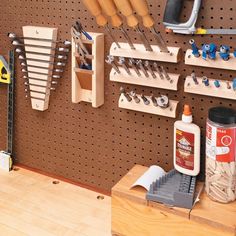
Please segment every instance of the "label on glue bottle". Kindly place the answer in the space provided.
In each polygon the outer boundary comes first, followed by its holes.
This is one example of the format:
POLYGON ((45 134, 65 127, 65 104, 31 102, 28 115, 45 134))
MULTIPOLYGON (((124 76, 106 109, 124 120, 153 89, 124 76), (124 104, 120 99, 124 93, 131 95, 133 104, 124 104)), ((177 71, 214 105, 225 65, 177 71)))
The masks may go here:
POLYGON ((194 146, 195 138, 194 134, 190 133, 187 133, 178 129, 176 131, 176 165, 189 170, 194 170, 194 146))
POLYGON ((206 139, 206 155, 210 158, 219 162, 234 162, 235 160, 236 144, 235 146, 236 141, 235 132, 235 128, 226 128, 228 129, 211 126, 208 122, 207 126, 206 139))

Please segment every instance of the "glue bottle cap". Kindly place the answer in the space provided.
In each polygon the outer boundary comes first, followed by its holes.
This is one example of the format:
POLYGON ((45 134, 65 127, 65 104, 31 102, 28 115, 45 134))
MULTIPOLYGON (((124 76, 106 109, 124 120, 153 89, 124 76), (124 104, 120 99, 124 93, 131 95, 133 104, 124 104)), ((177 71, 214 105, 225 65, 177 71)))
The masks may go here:
POLYGON ((182 117, 182 121, 186 123, 192 123, 193 120, 192 115, 191 109, 189 105, 185 105, 184 107, 184 111, 182 117))

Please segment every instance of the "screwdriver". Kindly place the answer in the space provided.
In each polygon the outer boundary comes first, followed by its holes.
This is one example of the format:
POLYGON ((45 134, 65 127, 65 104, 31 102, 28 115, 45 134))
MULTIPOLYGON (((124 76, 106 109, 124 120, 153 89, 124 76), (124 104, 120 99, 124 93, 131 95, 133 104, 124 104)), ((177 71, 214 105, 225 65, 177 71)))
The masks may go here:
POLYGON ((119 44, 112 33, 110 29, 108 24, 108 20, 106 18, 102 13, 102 11, 101 7, 97 1, 98 0, 82 0, 84 4, 91 14, 95 17, 96 17, 96 21, 98 25, 105 28, 105 29, 108 33, 112 39, 116 44, 118 48, 121 48, 119 44))
POLYGON ((118 28, 123 34, 127 41, 129 45, 132 50, 135 50, 135 48, 129 36, 123 27, 123 23, 121 18, 117 13, 117 9, 113 1, 111 0, 98 0, 99 3, 102 9, 105 13, 106 15, 111 17, 111 22, 113 27, 118 28))
POLYGON ((133 10, 131 5, 129 1, 130 0, 114 0, 116 6, 121 13, 126 17, 128 26, 136 30, 140 36, 141 39, 147 51, 153 51, 153 50, 150 45, 146 36, 140 29, 139 26, 139 22, 135 15, 133 14, 133 10))
POLYGON ((153 18, 152 17, 149 13, 148 5, 146 0, 130 0, 132 6, 135 11, 136 11, 138 15, 142 17, 143 21, 143 25, 147 28, 149 28, 153 34, 156 40, 157 44, 161 51, 162 52, 169 53, 167 46, 160 33, 157 32, 154 26, 155 23, 153 18))

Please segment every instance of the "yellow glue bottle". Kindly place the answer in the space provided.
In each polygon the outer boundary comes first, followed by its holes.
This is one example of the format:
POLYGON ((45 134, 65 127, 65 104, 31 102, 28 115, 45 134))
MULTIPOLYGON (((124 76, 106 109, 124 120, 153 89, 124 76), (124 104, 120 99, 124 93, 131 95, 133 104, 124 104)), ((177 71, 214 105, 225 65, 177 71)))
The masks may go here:
POLYGON ((184 110, 181 121, 176 121, 174 125, 174 163, 175 169, 181 173, 192 176, 197 176, 200 171, 200 129, 197 125, 192 123, 193 119, 190 107, 189 105, 185 105, 184 110))

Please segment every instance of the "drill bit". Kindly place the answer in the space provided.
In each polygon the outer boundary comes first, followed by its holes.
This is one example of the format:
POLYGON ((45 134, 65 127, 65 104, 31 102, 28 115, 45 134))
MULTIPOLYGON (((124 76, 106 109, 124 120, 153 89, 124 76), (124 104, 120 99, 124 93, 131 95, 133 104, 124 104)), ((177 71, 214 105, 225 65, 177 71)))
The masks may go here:
POLYGON ((129 66, 131 66, 139 77, 141 76, 141 74, 137 67, 135 60, 136 59, 130 58, 129 61, 129 66))
POLYGON ((119 57, 119 62, 118 60, 119 65, 120 65, 124 68, 128 75, 131 75, 130 69, 127 67, 125 58, 123 57, 119 57))
POLYGON ((159 76, 163 81, 164 79, 164 77, 159 68, 157 63, 155 62, 154 61, 153 66, 154 68, 157 72, 159 76))
POLYGON ((107 58, 107 60, 105 60, 107 64, 111 65, 115 71, 119 74, 121 73, 119 68, 115 63, 115 61, 114 56, 108 55, 107 58))
POLYGON ((129 97, 131 96, 127 93, 126 92, 124 88, 122 87, 120 87, 120 93, 124 95, 124 97, 128 100, 126 101, 131 102, 132 101, 132 97, 129 97))
POLYGON ((149 77, 149 75, 143 65, 142 60, 137 60, 137 64, 140 68, 145 76, 148 77, 149 77))
POLYGON ((140 100, 134 91, 131 91, 130 94, 133 98, 136 104, 137 102, 137 104, 140 103, 140 100))
POLYGON ((150 65, 149 61, 145 61, 144 64, 146 68, 147 68, 149 72, 155 80, 157 77, 153 70, 152 69, 150 65))

